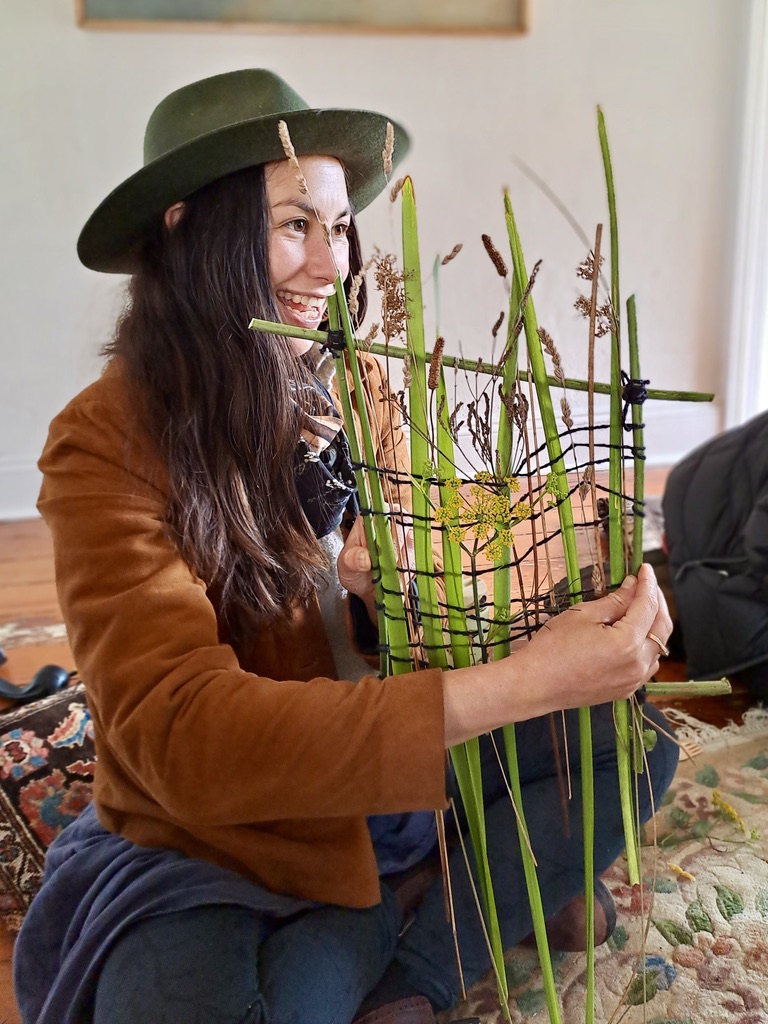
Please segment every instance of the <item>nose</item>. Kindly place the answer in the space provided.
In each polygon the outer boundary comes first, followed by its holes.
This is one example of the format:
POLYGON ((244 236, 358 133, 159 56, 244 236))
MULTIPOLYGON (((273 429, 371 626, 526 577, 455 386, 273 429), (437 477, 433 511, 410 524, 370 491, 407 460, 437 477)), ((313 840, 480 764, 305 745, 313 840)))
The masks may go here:
POLYGON ((317 229, 309 244, 307 256, 308 268, 310 274, 313 278, 326 284, 331 284, 336 280, 337 272, 341 271, 342 279, 346 276, 346 269, 340 261, 341 254, 334 249, 333 244, 319 223, 317 229))

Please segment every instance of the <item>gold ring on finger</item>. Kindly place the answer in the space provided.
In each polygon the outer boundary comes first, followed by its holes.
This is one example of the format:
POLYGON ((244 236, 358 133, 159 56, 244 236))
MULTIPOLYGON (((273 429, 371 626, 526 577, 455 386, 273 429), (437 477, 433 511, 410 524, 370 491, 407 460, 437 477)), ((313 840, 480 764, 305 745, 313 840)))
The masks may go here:
POLYGON ((669 649, 661 639, 652 632, 647 632, 647 638, 651 640, 657 644, 660 650, 662 656, 668 657, 670 653, 669 649))

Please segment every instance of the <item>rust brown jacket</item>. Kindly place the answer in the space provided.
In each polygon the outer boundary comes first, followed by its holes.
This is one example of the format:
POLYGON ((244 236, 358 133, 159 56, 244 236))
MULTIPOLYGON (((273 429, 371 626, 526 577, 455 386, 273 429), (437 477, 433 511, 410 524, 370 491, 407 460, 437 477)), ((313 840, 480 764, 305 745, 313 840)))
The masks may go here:
MULTIPOLYGON (((203 581, 193 573, 166 532, 167 478, 159 457, 138 420, 122 364, 114 358, 98 381, 83 391, 53 421, 40 463, 44 481, 38 506, 53 534, 58 593, 75 661, 86 686, 95 729, 97 760, 94 797, 101 824, 138 844, 174 848, 232 869, 276 893, 355 907, 374 905, 381 898, 376 865, 366 815, 445 807, 445 761, 441 672, 433 670, 382 679, 370 674, 356 684, 333 678, 333 661, 316 601, 257 631, 239 658, 222 637, 217 608, 203 581)), ((381 464, 392 466, 404 442, 399 427, 392 428, 378 389, 385 382, 374 357, 364 357, 370 385, 367 404, 379 423, 381 464)))

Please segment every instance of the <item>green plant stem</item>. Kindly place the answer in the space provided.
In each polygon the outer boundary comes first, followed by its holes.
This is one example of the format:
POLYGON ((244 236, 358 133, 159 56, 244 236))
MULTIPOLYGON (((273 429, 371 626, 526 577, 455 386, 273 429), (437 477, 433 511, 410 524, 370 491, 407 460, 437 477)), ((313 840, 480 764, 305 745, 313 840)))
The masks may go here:
MULTIPOLYGON (((380 590, 386 623, 386 638, 383 642, 389 649, 391 674, 401 674, 412 670, 410 647, 404 609, 405 605, 401 587, 394 544, 380 476, 374 471, 366 474, 372 515, 363 518, 373 520, 373 545, 369 547, 373 562, 376 558, 381 579, 380 590)), ((362 436, 362 459, 360 444, 350 439, 357 433, 348 386, 346 384, 346 365, 342 356, 337 357, 337 371, 346 429, 350 440, 350 451, 355 462, 373 466, 377 464, 375 444, 364 398, 365 394, 346 299, 341 281, 337 277, 335 298, 329 298, 329 315, 336 319, 344 333, 349 369, 357 397, 357 408, 362 436)), ((366 540, 370 543, 366 523, 366 540)))
POLYGON ((551 1024, 560 1024, 561 1019, 556 986, 546 927, 546 921, 534 859, 531 851, 525 819, 516 738, 515 725, 507 725, 503 730, 506 757, 510 778, 510 784, 517 813, 517 825, 519 842, 535 937, 540 963, 546 1003, 551 1024))
MULTIPOLYGON (((372 508, 366 471, 360 466, 363 461, 349 385, 344 353, 340 352, 335 357, 337 383, 351 456, 356 466, 355 475, 359 504, 372 508)), ((365 535, 371 561, 371 567, 377 610, 377 625, 381 648, 380 653, 380 673, 383 678, 390 674, 390 662, 388 648, 388 627, 384 609, 384 598, 382 586, 382 577, 375 537, 373 517, 365 516, 363 522, 365 535)), ((338 307, 334 297, 328 308, 329 323, 332 329, 339 329, 339 316, 338 307)))
MULTIPOLYGON (((288 337, 295 337, 326 344, 329 332, 299 328, 254 318, 249 325, 251 329, 288 337)), ((647 394, 648 400, 703 402, 712 402, 715 397, 714 393, 675 390, 666 390, 649 388, 647 394)), ((463 369, 474 372, 497 376, 504 372, 494 363, 483 363, 479 368, 477 360, 465 359, 444 354, 442 364, 447 367, 463 369)), ((362 350, 386 357, 404 359, 408 352, 406 348, 378 343, 365 346, 359 340, 356 345, 362 350)), ((589 391, 589 382, 574 378, 565 378, 562 382, 549 375, 545 378, 550 387, 559 387, 574 391, 589 391)), ((602 382, 594 382, 594 393, 610 394, 611 384, 602 382)), ((521 369, 517 372, 521 380, 528 381, 529 377, 528 372, 521 369)), ((431 363, 432 353, 426 353, 426 362, 431 363)))
MULTIPOLYGON (((631 570, 636 575, 643 561, 644 487, 645 476, 644 437, 642 418, 642 405, 632 404, 632 429, 634 460, 633 490, 634 494, 633 511, 633 540, 631 570)), ((630 369, 630 377, 635 380, 640 380, 640 369, 635 295, 631 295, 627 302, 627 317, 630 369)))
MULTIPOLYGON (((609 212, 611 264, 610 268, 612 321, 611 328, 611 374, 609 478, 609 559, 611 583, 616 587, 623 579, 627 570, 624 532, 623 475, 622 399, 620 313, 619 254, 617 211, 612 165, 603 112, 598 106, 598 132, 603 162, 609 212)), ((618 773, 629 880, 633 884, 640 882, 639 848, 635 819, 632 778, 630 707, 629 700, 614 701, 614 719, 616 724, 618 773)))
POLYGON ((430 489, 431 463, 428 435, 426 353, 417 216, 413 184, 408 176, 402 186, 402 232, 407 344, 411 357, 411 382, 409 386, 409 407, 412 480, 411 503, 413 518, 413 540, 420 613, 425 652, 431 667, 448 668, 448 663, 437 596, 432 542, 430 489))
MULTIPOLYGON (((630 565, 631 572, 636 575, 643 560, 644 495, 645 473, 644 440, 644 425, 642 421, 642 406, 634 402, 631 407, 632 413, 633 489, 633 512, 632 545, 630 565)), ((640 366, 635 295, 631 295, 627 301, 627 332, 629 348, 629 375, 632 380, 639 380, 641 372, 640 366)), ((644 752, 640 738, 642 734, 642 708, 637 702, 631 702, 631 713, 634 717, 634 726, 631 730, 631 751, 635 773, 644 772, 644 752)), ((640 847, 637 819, 637 804, 636 799, 634 805, 635 812, 633 833, 637 843, 636 855, 639 869, 640 847)))
MULTIPOLYGON (((558 501, 558 513, 565 557, 565 563, 571 603, 581 601, 581 582, 572 506, 569 495, 563 456, 546 370, 533 301, 529 295, 524 308, 524 327, 531 370, 542 420, 550 465, 557 482, 557 493, 566 496, 558 501)), ((591 1023, 594 1013, 594 851, 594 792, 590 708, 580 708, 578 712, 581 744, 580 762, 581 766, 583 802, 583 832, 585 875, 585 897, 588 941, 587 958, 587 1020, 591 1023)), ((520 295, 524 294, 528 278, 521 244, 509 195, 505 193, 505 212, 516 285, 520 295)), ((551 978, 552 997, 556 1001, 553 978, 551 978)), ((548 997, 550 1016, 555 1012, 548 997)), ((550 982, 546 982, 544 990, 549 990, 550 982)), ((544 960, 540 949, 543 969, 544 960)))
POLYGON ((707 681, 653 682, 645 683, 645 690, 650 695, 701 696, 715 696, 731 694, 732 690, 731 683, 724 677, 719 680, 707 681))

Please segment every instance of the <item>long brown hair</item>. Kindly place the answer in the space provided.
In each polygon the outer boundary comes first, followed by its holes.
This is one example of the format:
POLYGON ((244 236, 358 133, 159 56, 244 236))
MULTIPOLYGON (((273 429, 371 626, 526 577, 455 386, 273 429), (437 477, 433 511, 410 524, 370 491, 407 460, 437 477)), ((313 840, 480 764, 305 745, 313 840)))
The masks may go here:
MULTIPOLYGON (((302 421, 302 406, 317 396, 308 362, 295 356, 287 339, 254 332, 247 327, 252 317, 278 320, 268 275, 268 213, 263 167, 253 167, 219 179, 187 198, 183 215, 172 231, 159 222, 139 247, 138 268, 130 283, 129 302, 105 354, 122 356, 139 391, 151 435, 167 467, 169 481, 168 524, 184 558, 213 591, 235 639, 249 626, 281 613, 296 601, 306 601, 319 582, 325 559, 300 504, 294 479, 296 448, 302 421)), ((350 279, 361 269, 360 247, 354 221, 350 229, 350 279)))

